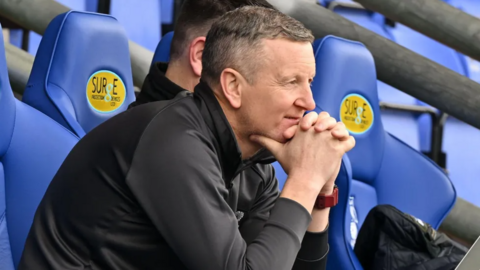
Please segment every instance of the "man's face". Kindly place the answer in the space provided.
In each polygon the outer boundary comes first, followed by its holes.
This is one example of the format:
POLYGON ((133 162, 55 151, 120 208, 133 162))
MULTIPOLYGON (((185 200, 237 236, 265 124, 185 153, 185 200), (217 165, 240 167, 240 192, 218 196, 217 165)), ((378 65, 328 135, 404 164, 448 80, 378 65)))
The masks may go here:
MULTIPOLYGON (((287 141, 283 134, 289 128, 298 124, 300 119, 307 110, 313 110, 315 106, 310 87, 315 75, 315 60, 312 45, 307 42, 293 42, 285 39, 263 40, 263 52, 257 57, 262 58, 255 76, 254 84, 246 86, 242 92, 242 105, 240 109, 240 125, 246 136, 257 134, 266 136, 282 143, 287 141)), ((248 59, 251 61, 256 59, 248 59)))

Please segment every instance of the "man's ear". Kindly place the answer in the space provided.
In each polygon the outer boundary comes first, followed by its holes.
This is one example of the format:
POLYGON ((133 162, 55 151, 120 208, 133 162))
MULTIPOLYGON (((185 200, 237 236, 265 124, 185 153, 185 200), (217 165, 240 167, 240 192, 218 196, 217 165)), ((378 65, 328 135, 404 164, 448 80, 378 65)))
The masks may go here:
POLYGON ((230 68, 226 68, 221 74, 220 79, 221 92, 222 91, 225 98, 230 104, 234 109, 239 109, 242 104, 242 92, 244 89, 245 80, 241 74, 235 70, 230 68))
POLYGON ((197 77, 200 77, 202 72, 202 59, 205 43, 206 37, 202 36, 203 37, 198 37, 193 40, 190 44, 189 53, 189 60, 192 70, 197 77))

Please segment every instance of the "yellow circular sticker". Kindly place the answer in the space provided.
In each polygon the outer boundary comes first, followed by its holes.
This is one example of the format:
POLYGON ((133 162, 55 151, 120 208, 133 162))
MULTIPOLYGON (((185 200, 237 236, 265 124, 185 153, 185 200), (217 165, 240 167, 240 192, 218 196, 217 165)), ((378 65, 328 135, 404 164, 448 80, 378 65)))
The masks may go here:
POLYGON ((349 131, 354 134, 362 134, 368 131, 372 127, 374 120, 374 115, 371 104, 362 96, 357 94, 350 94, 345 97, 341 103, 340 114, 340 118, 341 120, 349 131))
POLYGON ((89 104, 95 111, 102 113, 108 113, 112 112, 116 110, 123 105, 126 95, 126 89, 125 85, 122 80, 118 75, 110 71, 102 70, 92 74, 88 81, 86 89, 86 93, 89 104))

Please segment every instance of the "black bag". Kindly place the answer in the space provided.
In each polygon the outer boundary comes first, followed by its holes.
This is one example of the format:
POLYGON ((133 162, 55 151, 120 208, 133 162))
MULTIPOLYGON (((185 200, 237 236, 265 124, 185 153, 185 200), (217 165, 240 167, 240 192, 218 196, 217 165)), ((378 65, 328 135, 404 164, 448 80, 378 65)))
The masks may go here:
POLYGON ((428 224, 389 205, 379 205, 372 209, 366 218, 364 223, 361 228, 355 246, 354 251, 364 269, 370 270, 454 270, 469 249, 453 241, 444 234, 436 231, 428 224))

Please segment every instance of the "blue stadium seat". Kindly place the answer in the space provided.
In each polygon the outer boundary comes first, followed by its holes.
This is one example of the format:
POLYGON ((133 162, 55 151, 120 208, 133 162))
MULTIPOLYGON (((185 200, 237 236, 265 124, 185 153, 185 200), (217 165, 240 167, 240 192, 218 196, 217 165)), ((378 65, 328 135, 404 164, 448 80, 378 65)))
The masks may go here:
POLYGON ((85 9, 85 11, 94 12, 98 12, 98 0, 86 0, 85 9))
MULTIPOLYGON (((80 11, 85 11, 88 5, 88 1, 87 3, 86 0, 57 0, 55 1, 58 2, 73 10, 80 11)), ((36 55, 39 46, 42 38, 42 36, 32 31, 29 32, 28 47, 28 52, 33 55, 36 55)), ((21 31, 23 30, 19 30, 17 31, 21 31)))
POLYGON ((161 20, 162 24, 172 24, 174 21, 174 0, 161 0, 161 20))
POLYGON ((9 82, 3 44, 3 38, 0 34, 0 168, 0 269, 5 270, 14 269, 12 262, 17 266, 21 256, 26 238, 30 229, 36 209, 52 179, 65 158, 78 140, 75 135, 45 115, 14 98, 9 82))
POLYGON ((154 55, 153 59, 152 64, 156 62, 169 62, 170 60, 170 52, 171 44, 174 32, 169 32, 163 36, 156 49, 154 55))
POLYGON ((381 21, 385 18, 381 15, 365 9, 359 4, 351 0, 341 0, 339 1, 325 0, 324 3, 326 7, 330 9, 334 12, 365 28, 366 28, 388 39, 392 39, 391 35, 384 27, 383 21, 381 21))
MULTIPOLYGON (((459 196, 480 207, 480 197, 478 196, 479 184, 476 180, 480 172, 480 167, 473 164, 470 162, 476 162, 476 150, 480 148, 480 131, 473 127, 453 118, 449 118, 445 126, 444 137, 444 149, 447 153, 447 167, 449 171, 450 177, 456 186, 459 196), (457 143, 461 140, 461 144, 457 143)), ((480 62, 469 57, 459 53, 459 57, 464 63, 466 76, 480 84, 480 62)), ((480 3, 476 0, 450 0, 449 3, 455 7, 460 9, 467 13, 476 17, 480 18, 480 3)))
POLYGON ((3 157, 7 149, 10 142, 9 136, 5 133, 12 133, 15 120, 15 99, 11 91, 6 63, 3 39, 3 33, 0 33, 0 128, 3 132, 0 132, 0 268, 7 270, 14 270, 11 248, 8 231, 6 213, 6 171, 4 167, 3 157))
POLYGON ((464 11, 465 12, 470 14, 476 17, 480 17, 480 6, 477 0, 448 0, 450 1, 445 1, 456 7, 464 11))
MULTIPOLYGON (((446 167, 450 177, 455 186, 459 196, 473 203, 480 207, 480 198, 476 192, 480 186, 475 180, 480 172, 480 167, 469 164, 465 161, 476 161, 477 150, 480 146, 480 131, 450 116, 444 126, 442 150, 446 153, 446 167)), ((467 76, 474 80, 479 77, 480 67, 477 61, 471 60, 460 54, 454 50, 401 24, 398 24, 390 30, 399 44, 416 52, 427 58, 440 64, 462 75, 467 76)), ((420 131, 420 146, 423 151, 428 151, 430 147, 430 135, 431 123, 430 118, 424 116, 419 119, 420 131)))
POLYGON ((389 204, 417 217, 437 228, 453 206, 456 199, 455 189, 448 178, 440 168, 430 160, 384 130, 380 112, 375 65, 373 57, 363 44, 327 35, 321 42, 316 53, 317 74, 312 86, 312 90, 318 111, 327 111, 338 120, 343 121, 356 140, 356 147, 348 153, 352 169, 352 181, 348 196, 348 206, 343 208, 332 208, 333 212, 343 212, 330 219, 330 227, 342 227, 344 233, 331 238, 330 245, 334 248, 340 247, 336 252, 329 255, 329 269, 359 269, 351 248, 346 246, 353 245, 357 233, 370 209, 379 204, 389 204))
POLYGON ((151 51, 154 51, 159 41, 162 34, 161 31, 161 9, 159 0, 144 0, 140 1, 122 0, 111 0, 110 9, 110 14, 116 18, 126 30, 128 38, 151 51))
POLYGON ((128 42, 125 32, 116 19, 108 15, 70 11, 57 17, 51 22, 46 31, 33 65, 32 71, 23 97, 23 101, 44 113, 80 137, 107 119, 127 109, 128 105, 135 99, 134 94, 128 42))
MULTIPOLYGON (((396 23, 395 27, 390 27, 389 30, 395 38, 395 41, 399 44, 417 53, 462 75, 465 75, 465 71, 464 66, 457 52, 454 50, 402 24, 396 23)), ((420 136, 420 149, 423 151, 430 151, 431 124, 432 126, 431 119, 426 115, 419 118, 420 136)), ((424 105, 422 102, 416 102, 420 105, 424 105)))
MULTIPOLYGON (((323 4, 334 12, 367 29, 394 42, 394 38, 385 26, 385 18, 383 15, 364 9, 357 3, 351 0, 341 0, 339 1, 325 0, 323 4)), ((387 109, 382 111, 382 119, 385 125, 385 129, 411 146, 416 149, 420 148, 420 141, 418 128, 417 115, 407 112, 403 112, 387 109)), ((377 85, 380 101, 396 104, 407 105, 416 105, 416 99, 378 80, 377 85)))

